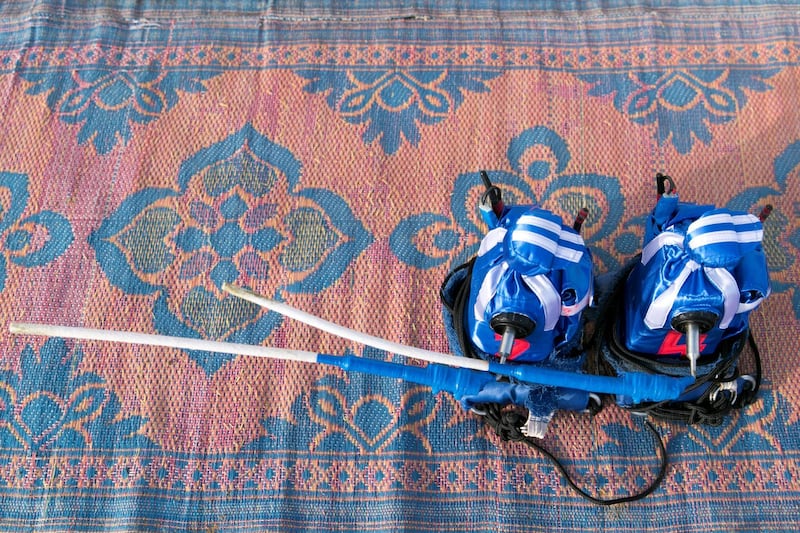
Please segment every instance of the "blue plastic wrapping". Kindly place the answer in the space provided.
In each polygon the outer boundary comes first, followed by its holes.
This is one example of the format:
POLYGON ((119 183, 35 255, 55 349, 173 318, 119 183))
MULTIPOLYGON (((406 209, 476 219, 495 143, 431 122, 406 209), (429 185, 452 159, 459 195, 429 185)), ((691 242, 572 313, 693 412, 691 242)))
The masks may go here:
POLYGON ((749 313, 757 307, 769 293, 769 279, 766 261, 761 245, 763 230, 759 218, 746 213, 679 202, 677 195, 671 194, 660 198, 648 222, 641 259, 634 267, 626 282, 624 297, 624 344, 632 352, 652 354, 654 358, 676 359, 686 354, 684 335, 673 327, 673 319, 689 313, 703 312, 715 318, 711 327, 702 333, 700 340, 700 355, 714 354, 721 341, 740 334, 747 329, 749 313))
POLYGON ((518 362, 539 362, 558 351, 581 334, 581 312, 590 304, 593 292, 591 256, 578 232, 562 224, 558 216, 537 207, 516 207, 507 210, 494 228, 483 239, 474 264, 467 311, 467 330, 478 355, 489 360, 493 359, 499 348, 501 337, 490 324, 493 317, 502 313, 515 313, 529 317, 537 326, 528 337, 516 339, 509 359, 518 362))

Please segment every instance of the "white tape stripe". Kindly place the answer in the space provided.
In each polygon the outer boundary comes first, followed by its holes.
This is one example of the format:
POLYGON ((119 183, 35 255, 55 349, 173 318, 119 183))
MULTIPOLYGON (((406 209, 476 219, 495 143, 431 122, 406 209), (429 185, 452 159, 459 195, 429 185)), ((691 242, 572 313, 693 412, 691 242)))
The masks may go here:
POLYGON ((473 308, 473 313, 476 320, 482 320, 484 313, 489 302, 495 294, 498 286, 499 281, 509 267, 508 263, 504 261, 500 264, 492 268, 488 271, 480 288, 473 308))
POLYGON ((712 244, 735 243, 739 243, 737 232, 732 230, 725 230, 721 231, 716 231, 696 236, 688 239, 688 245, 693 250, 708 245, 712 244))
POLYGON ((738 232, 731 230, 727 230, 711 232, 689 238, 689 247, 694 250, 700 247, 713 244, 736 243, 745 243, 760 242, 763 237, 763 229, 738 232))
POLYGON ((583 255, 583 251, 559 246, 556 251, 554 255, 558 258, 563 259, 575 263, 579 262, 583 255))
POLYGON ((481 242, 481 244, 477 255, 482 256, 497 245, 502 242, 507 232, 506 228, 495 228, 487 233, 481 242))
POLYGON ((763 239, 763 230, 753 230, 749 231, 737 232, 738 242, 742 243, 759 242, 763 239))
POLYGON ((736 314, 739 307, 740 292, 736 280, 730 272, 723 268, 710 268, 706 267, 704 270, 709 279, 722 293, 724 305, 724 314, 720 321, 719 328, 723 330, 727 329, 736 314))
POLYGON ((559 236, 560 240, 568 242, 582 246, 586 246, 585 245, 584 241, 581 236, 576 234, 565 231, 562 230, 559 236))
POLYGON ((696 233, 703 228, 714 225, 725 224, 730 224, 741 227, 741 226, 756 225, 760 224, 759 220, 756 216, 749 214, 731 215, 727 213, 717 213, 717 214, 701 217, 689 225, 686 234, 696 233))
POLYGON ((578 250, 564 246, 559 246, 557 242, 547 238, 539 234, 527 231, 522 231, 518 230, 512 232, 511 238, 513 242, 522 242, 538 246, 553 254, 557 257, 575 263, 579 262, 583 254, 583 250, 578 250))
POLYGON ((665 246, 678 246, 683 247, 684 236, 673 232, 663 232, 655 237, 643 248, 641 261, 643 265, 646 265, 658 251, 665 246))
POLYGON ((513 242, 522 242, 538 246, 555 255, 558 246, 556 241, 532 232, 516 230, 512 232, 511 238, 513 242))
POLYGON ((551 232, 557 235, 561 233, 561 225, 553 221, 534 215, 521 215, 515 224, 523 224, 535 226, 551 232))
POLYGON ((759 219, 755 215, 749 214, 742 214, 740 215, 736 215, 732 217, 733 223, 738 226, 741 225, 760 223, 759 219))
POLYGON ((653 301, 647 311, 644 321, 647 326, 651 329, 659 329, 663 328, 674 304, 676 298, 679 292, 691 273, 700 268, 700 265, 696 261, 689 260, 675 280, 653 301))
POLYGON ((553 330, 558 322, 561 312, 561 300, 560 295, 551 282, 544 274, 538 274, 540 275, 530 276, 523 275, 522 278, 525 283, 538 298, 542 307, 545 318, 544 331, 549 331, 553 330))
POLYGON ((729 224, 734 224, 733 217, 728 213, 717 213, 712 215, 702 216, 690 224, 687 229, 687 234, 698 230, 704 227, 712 225, 728 223, 729 224))

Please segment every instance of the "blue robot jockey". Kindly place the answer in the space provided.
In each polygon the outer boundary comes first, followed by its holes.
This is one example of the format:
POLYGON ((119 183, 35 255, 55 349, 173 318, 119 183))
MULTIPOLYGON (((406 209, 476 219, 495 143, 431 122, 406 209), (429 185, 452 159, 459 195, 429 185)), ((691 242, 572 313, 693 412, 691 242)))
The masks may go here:
POLYGON ((628 372, 646 372, 674 376, 692 375, 696 381, 678 400, 659 402, 638 402, 621 394, 615 400, 621 406, 669 420, 718 425, 732 409, 746 406, 755 399, 761 380, 760 358, 749 328, 749 314, 759 306, 771 292, 766 258, 762 247, 763 225, 772 208, 767 205, 758 217, 747 213, 680 202, 672 178, 659 174, 656 178, 659 198, 646 224, 642 253, 623 270, 597 280, 599 316, 613 318, 599 322, 597 345, 600 358, 614 375, 623 375, 628 372), (739 369, 739 356, 748 342, 754 358, 754 375, 742 374, 739 369))
MULTIPOLYGON (((504 206, 499 188, 492 185, 487 174, 481 172, 486 189, 478 209, 489 228, 474 259, 453 271, 443 284, 441 294, 444 305, 444 316, 452 351, 459 355, 579 373, 585 362, 585 355, 582 348, 583 312, 591 303, 593 295, 592 258, 578 232, 585 217, 585 211, 581 212, 573 228, 565 226, 557 215, 535 206, 504 206)), ((485 404, 513 404, 526 408, 529 414, 522 432, 529 436, 543 437, 554 412, 560 409, 580 411, 600 408, 600 398, 596 395, 563 387, 544 386, 516 381, 512 379, 489 384, 479 395, 462 399, 462 404, 476 412, 485 413, 485 404)))

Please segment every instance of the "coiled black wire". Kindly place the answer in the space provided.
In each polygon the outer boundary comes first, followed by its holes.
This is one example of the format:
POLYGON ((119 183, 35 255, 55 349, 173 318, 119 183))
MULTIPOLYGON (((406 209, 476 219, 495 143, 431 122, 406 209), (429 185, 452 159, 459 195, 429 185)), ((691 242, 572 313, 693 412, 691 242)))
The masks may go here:
POLYGON ((658 473, 651 483, 642 491, 633 495, 608 499, 602 499, 592 495, 577 485, 561 462, 548 450, 538 443, 536 439, 526 436, 521 432, 520 427, 525 424, 526 416, 515 410, 504 409, 497 404, 485 404, 477 407, 482 413, 486 422, 502 440, 516 442, 521 442, 542 454, 556 467, 569 485, 577 494, 593 504, 608 506, 641 500, 656 490, 664 479, 668 466, 668 456, 660 434, 649 420, 644 421, 645 427, 651 432, 657 445, 658 455, 660 462, 658 473))

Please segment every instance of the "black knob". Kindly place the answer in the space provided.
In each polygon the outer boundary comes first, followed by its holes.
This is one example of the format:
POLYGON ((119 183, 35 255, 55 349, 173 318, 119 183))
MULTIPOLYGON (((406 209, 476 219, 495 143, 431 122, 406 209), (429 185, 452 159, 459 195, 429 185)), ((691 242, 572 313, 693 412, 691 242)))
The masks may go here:
POLYGON ((508 328, 513 328, 516 338, 522 338, 531 334, 536 329, 536 323, 525 315, 518 313, 507 312, 495 314, 491 319, 490 325, 496 333, 503 335, 508 328))
POLYGON ((686 333, 686 328, 689 323, 697 324, 701 333, 707 333, 717 323, 719 316, 713 312, 705 311, 689 311, 677 315, 672 319, 671 324, 672 328, 682 333, 686 333))

